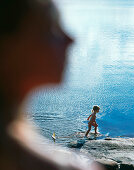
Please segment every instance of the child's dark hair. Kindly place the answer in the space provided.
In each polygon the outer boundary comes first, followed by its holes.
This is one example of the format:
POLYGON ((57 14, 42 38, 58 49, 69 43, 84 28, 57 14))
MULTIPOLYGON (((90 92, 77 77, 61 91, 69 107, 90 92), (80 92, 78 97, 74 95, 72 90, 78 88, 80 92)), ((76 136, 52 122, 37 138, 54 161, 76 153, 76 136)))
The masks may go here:
POLYGON ((94 106, 93 107, 92 112, 95 111, 101 110, 100 109, 100 107, 96 105, 94 106))

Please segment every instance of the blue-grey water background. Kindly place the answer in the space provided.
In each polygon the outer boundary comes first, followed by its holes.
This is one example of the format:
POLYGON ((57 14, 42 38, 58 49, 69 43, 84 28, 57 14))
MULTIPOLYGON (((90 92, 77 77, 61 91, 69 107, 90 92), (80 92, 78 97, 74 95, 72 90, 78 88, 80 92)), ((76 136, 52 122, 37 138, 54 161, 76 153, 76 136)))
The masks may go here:
POLYGON ((29 102, 28 112, 32 114, 35 123, 41 128, 41 133, 52 141, 51 136, 55 131, 57 138, 57 142, 65 146, 71 141, 77 132, 83 132, 87 130, 87 122, 86 120, 90 113, 93 105, 99 105, 101 109, 97 116, 97 121, 99 125, 99 132, 102 134, 107 134, 112 137, 120 136, 129 137, 134 137, 134 59, 134 1, 130 0, 61 0, 55 0, 61 14, 62 25, 66 32, 75 39, 75 43, 68 50, 68 64, 66 68, 65 75, 63 83, 60 87, 44 88, 36 90, 33 92, 29 102))

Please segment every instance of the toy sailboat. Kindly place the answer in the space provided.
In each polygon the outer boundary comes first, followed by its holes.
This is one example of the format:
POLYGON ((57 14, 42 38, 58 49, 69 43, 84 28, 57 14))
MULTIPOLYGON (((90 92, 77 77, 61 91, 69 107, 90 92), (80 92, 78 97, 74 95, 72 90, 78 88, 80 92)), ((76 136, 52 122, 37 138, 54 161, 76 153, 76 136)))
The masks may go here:
POLYGON ((53 140, 55 141, 56 140, 55 131, 52 136, 53 140))

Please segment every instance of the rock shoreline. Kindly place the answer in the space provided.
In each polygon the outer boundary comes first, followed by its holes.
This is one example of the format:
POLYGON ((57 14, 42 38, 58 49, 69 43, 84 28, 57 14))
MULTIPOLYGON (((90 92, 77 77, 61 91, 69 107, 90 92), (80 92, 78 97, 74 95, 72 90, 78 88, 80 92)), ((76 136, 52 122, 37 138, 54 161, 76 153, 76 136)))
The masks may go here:
POLYGON ((104 166, 106 170, 134 170, 134 138, 104 138, 106 139, 94 140, 87 140, 81 139, 70 143, 70 147, 75 148, 79 148, 81 153, 87 153, 91 155, 91 157, 93 157, 95 161, 104 166))
POLYGON ((107 170, 134 170, 134 165, 133 164, 117 163, 116 161, 105 159, 99 159, 101 160, 96 160, 96 162, 100 164, 102 166, 107 170))

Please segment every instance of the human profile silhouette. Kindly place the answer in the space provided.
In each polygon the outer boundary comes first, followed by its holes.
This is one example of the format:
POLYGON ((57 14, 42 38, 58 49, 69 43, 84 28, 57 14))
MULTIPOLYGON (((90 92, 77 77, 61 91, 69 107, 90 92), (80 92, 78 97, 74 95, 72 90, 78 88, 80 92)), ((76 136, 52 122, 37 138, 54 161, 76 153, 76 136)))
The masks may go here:
POLYGON ((71 170, 84 169, 86 168, 80 168, 80 165, 72 164, 58 160, 58 154, 52 155, 54 156, 48 154, 50 153, 44 150, 48 147, 41 148, 35 143, 34 138, 38 139, 38 135, 34 130, 20 109, 22 103, 29 91, 38 86, 53 84, 58 84, 61 82, 65 64, 66 62, 66 52, 67 48, 73 41, 62 29, 59 21, 60 17, 56 8, 53 2, 49 0, 1 0, 0 3, 0 170, 58 170, 65 169, 71 170))

